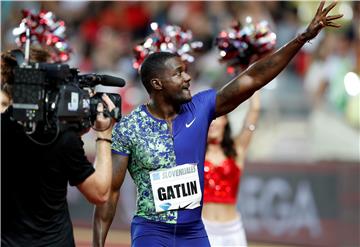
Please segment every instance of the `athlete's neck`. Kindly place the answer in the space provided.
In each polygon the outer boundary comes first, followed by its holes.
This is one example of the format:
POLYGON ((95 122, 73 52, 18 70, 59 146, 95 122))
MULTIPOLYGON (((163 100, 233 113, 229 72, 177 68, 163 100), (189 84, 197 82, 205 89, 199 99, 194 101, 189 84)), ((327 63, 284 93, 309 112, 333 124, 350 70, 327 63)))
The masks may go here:
POLYGON ((161 119, 165 119, 163 120, 169 121, 173 120, 177 115, 179 111, 177 108, 179 108, 172 105, 161 103, 155 102, 154 100, 150 100, 146 105, 147 109, 151 115, 152 114, 155 117, 161 119))

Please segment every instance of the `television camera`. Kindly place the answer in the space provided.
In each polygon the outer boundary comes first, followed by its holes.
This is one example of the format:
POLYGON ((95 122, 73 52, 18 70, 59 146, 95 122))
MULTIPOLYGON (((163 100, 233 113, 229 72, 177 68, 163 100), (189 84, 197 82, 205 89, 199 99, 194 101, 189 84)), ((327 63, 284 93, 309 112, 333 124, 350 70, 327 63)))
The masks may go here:
MULTIPOLYGON (((125 86, 125 81, 120 78, 107 75, 89 74, 80 75, 78 69, 72 68, 66 64, 39 63, 23 62, 23 54, 12 54, 16 57, 18 64, 14 71, 12 115, 14 119, 23 125, 27 134, 32 134, 41 127, 41 132, 46 133, 57 133, 62 129, 73 127, 80 131, 82 131, 92 126, 97 116, 97 105, 102 101, 101 97, 102 93, 91 94, 91 90, 97 85, 121 87, 125 86)), ((121 117, 121 98, 119 94, 107 94, 114 103, 116 108, 110 112, 105 106, 104 111, 104 117, 112 117, 119 121, 121 117)))

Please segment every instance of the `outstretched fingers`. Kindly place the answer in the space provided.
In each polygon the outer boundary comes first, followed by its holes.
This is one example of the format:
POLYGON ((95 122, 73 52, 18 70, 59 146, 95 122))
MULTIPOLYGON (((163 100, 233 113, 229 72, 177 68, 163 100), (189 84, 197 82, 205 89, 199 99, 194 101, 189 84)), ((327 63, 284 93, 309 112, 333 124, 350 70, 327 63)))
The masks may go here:
POLYGON ((323 10, 323 12, 326 16, 329 12, 329 11, 335 7, 337 3, 335 2, 333 2, 323 10))
POLYGON ((341 18, 342 16, 343 18, 343 14, 337 14, 339 15, 335 15, 329 16, 325 19, 327 19, 327 21, 329 21, 341 18))
POLYGON ((316 15, 318 15, 322 13, 323 7, 325 3, 325 1, 321 1, 321 2, 317 10, 316 15))
POLYGON ((332 27, 338 28, 341 27, 341 26, 342 25, 331 22, 329 22, 325 25, 332 27))
POLYGON ((316 14, 310 23, 307 29, 306 39, 309 40, 315 37, 323 28, 328 26, 332 27, 336 27, 337 28, 342 26, 338 24, 333 22, 333 20, 336 20, 342 17, 344 15, 340 14, 327 16, 330 10, 331 10, 336 6, 337 2, 335 1, 330 4, 325 8, 324 9, 325 1, 321 1, 321 2, 317 10, 316 14))
POLYGON ((333 20, 336 20, 342 17, 343 15, 341 14, 337 14, 339 15, 335 15, 326 17, 326 26, 328 26, 337 28, 341 27, 341 25, 333 22, 333 20))

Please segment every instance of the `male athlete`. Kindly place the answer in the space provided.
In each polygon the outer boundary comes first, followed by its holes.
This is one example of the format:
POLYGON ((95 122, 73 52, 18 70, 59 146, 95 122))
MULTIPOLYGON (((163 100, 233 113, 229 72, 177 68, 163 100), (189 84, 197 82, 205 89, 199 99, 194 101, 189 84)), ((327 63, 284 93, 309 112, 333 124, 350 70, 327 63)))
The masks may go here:
POLYGON ((217 92, 213 90, 204 91, 192 97, 189 89, 191 77, 186 71, 185 65, 177 55, 164 52, 153 53, 142 64, 140 73, 142 81, 150 97, 150 101, 146 104, 140 106, 116 125, 113 131, 113 174, 112 189, 109 201, 105 204, 96 207, 94 218, 94 234, 93 238, 94 246, 104 246, 106 236, 114 216, 121 186, 127 169, 128 169, 137 187, 137 210, 131 225, 132 247, 172 246, 176 247, 201 246, 210 246, 201 218, 204 171, 204 159, 208 128, 212 120, 230 112, 247 99, 256 91, 264 86, 282 71, 305 43, 315 37, 325 26, 341 27, 332 21, 341 18, 342 15, 327 16, 328 12, 337 4, 333 3, 325 8, 322 1, 316 13, 305 32, 299 35, 273 54, 256 62, 217 92))

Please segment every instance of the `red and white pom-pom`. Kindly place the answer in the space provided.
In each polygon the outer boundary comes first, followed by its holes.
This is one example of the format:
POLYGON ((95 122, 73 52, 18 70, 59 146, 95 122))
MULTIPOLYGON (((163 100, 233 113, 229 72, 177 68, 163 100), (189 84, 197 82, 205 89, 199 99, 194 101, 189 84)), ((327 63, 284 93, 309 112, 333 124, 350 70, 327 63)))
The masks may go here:
POLYGON ((19 47, 24 48, 26 41, 26 29, 29 28, 30 32, 30 44, 37 44, 43 47, 46 47, 49 51, 53 61, 58 62, 64 62, 69 60, 72 50, 67 42, 65 33, 66 29, 65 22, 61 20, 57 20, 55 16, 52 12, 43 10, 38 13, 32 12, 28 10, 22 10, 23 18, 19 26, 13 29, 13 35, 16 36, 16 42, 19 47))
POLYGON ((270 30, 269 26, 267 21, 262 21, 258 23, 254 24, 249 16, 245 24, 242 28, 239 23, 234 24, 231 28, 220 32, 216 39, 216 45, 220 52, 220 61, 228 63, 228 71, 234 71, 236 66, 247 66, 251 61, 252 56, 256 55, 260 56, 263 54, 273 50, 276 44, 276 34, 270 30))
POLYGON ((173 25, 167 25, 162 28, 155 22, 151 23, 151 28, 154 32, 145 38, 144 42, 134 47, 135 59, 133 66, 136 69, 138 69, 147 56, 152 53, 160 51, 169 52, 176 54, 180 56, 182 60, 190 63, 194 61, 194 57, 189 53, 191 53, 199 49, 203 46, 203 43, 199 41, 195 42, 192 42, 192 32, 189 30, 183 30, 181 27, 173 25))

